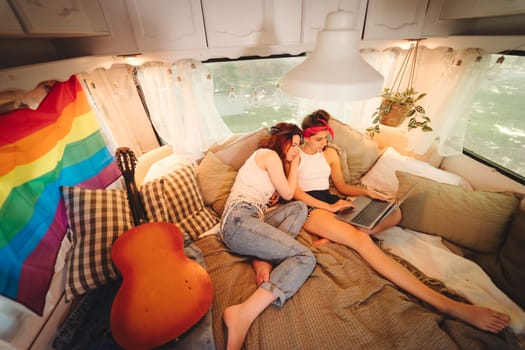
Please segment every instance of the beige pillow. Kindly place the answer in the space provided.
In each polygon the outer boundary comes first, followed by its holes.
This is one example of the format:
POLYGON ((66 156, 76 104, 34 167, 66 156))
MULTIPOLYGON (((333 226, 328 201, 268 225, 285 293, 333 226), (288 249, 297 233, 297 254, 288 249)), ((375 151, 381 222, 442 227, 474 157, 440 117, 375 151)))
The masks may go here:
POLYGON ((334 118, 330 118, 329 124, 334 131, 334 137, 333 142, 343 151, 340 153, 343 173, 346 182, 355 184, 372 166, 379 156, 379 151, 377 145, 365 136, 344 123, 334 118), (349 170, 345 173, 345 164, 349 170))
POLYGON ((513 216, 519 208, 520 201, 515 195, 511 194, 483 191, 469 191, 453 185, 440 183, 429 179, 400 171, 396 171, 396 175, 399 181, 398 195, 403 195, 415 181, 419 183, 409 197, 401 206, 403 217, 400 225, 406 228, 426 233, 438 235, 452 242, 464 247, 481 252, 496 252, 501 246, 513 216))
POLYGON ((172 146, 167 145, 163 145, 163 146, 156 148, 145 153, 138 157, 138 160, 135 169, 134 177, 137 187, 140 188, 148 171, 153 164, 160 160, 173 154, 172 146))
POLYGON ((257 149, 262 138, 268 134, 268 129, 263 128, 254 132, 242 136, 236 139, 232 142, 228 142, 225 146, 218 145, 209 150, 213 151, 217 158, 221 160, 221 161, 237 170, 241 167, 251 154, 257 149))
MULTIPOLYGON (((341 170, 344 178, 346 182, 349 182, 350 176, 350 170, 349 170, 347 162, 346 163, 347 156, 345 151, 335 143, 329 143, 327 146, 336 150, 340 160, 341 170)), ((332 178, 330 177, 331 186, 332 184, 332 178)))
POLYGON ((525 254, 522 253, 525 249, 525 211, 522 210, 517 213, 509 230, 507 237, 499 254, 473 254, 472 259, 484 269, 498 287, 522 307, 525 309, 525 295, 523 291, 525 287, 525 254))
POLYGON ((208 152, 197 167, 196 172, 197 182, 205 204, 212 207, 219 215, 222 215, 225 203, 229 195, 232 186, 236 178, 237 172, 234 168, 224 163, 212 152, 208 152))

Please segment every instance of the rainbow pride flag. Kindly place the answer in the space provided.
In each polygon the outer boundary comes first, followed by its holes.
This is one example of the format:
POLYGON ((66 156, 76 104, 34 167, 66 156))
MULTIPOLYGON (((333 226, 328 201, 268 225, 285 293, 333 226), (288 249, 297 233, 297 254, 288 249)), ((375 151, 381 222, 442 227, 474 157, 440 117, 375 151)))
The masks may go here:
POLYGON ((0 115, 0 294, 16 301, 42 316, 47 291, 50 285, 58 252, 66 231, 67 218, 63 201, 60 194, 60 186, 78 186, 86 188, 104 188, 120 176, 112 155, 106 146, 96 117, 76 76, 72 76, 68 81, 56 83, 36 111, 25 108, 0 115))

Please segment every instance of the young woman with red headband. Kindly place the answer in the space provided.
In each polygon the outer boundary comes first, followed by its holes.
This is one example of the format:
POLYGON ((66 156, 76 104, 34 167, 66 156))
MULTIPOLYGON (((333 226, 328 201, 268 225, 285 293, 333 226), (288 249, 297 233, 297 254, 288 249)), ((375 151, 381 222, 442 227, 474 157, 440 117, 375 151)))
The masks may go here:
MULTIPOLYGON (((428 302, 442 312, 449 314, 483 330, 496 333, 509 326, 510 319, 507 315, 488 308, 462 303, 449 298, 433 290, 420 281, 401 265, 386 255, 373 241, 369 233, 374 233, 379 231, 366 232, 336 218, 334 213, 343 207, 348 206, 349 202, 332 196, 328 192, 328 178, 331 177, 338 191, 346 195, 366 194, 373 197, 381 197, 377 193, 356 188, 345 184, 343 178, 338 156, 332 148, 326 147, 329 135, 333 133, 328 123, 330 116, 325 110, 318 110, 305 117, 302 124, 304 141, 299 168, 299 183, 293 198, 304 202, 310 209, 309 216, 303 228, 307 231, 325 239, 345 245, 357 251, 376 271, 396 285, 424 301, 428 302), (317 185, 316 192, 305 192, 303 186, 309 186, 313 184, 317 185), (306 157, 315 157, 306 161, 306 157)), ((395 213, 388 221, 380 229, 397 224, 401 218, 401 213, 395 213)))
MULTIPOLYGON (((329 212, 334 213, 352 205, 351 202, 329 192, 329 179, 331 178, 338 192, 345 196, 356 196, 363 195, 382 200, 389 199, 385 195, 371 190, 350 185, 345 182, 341 168, 340 160, 337 151, 333 148, 327 147, 328 136, 334 137, 334 133, 328 122, 330 116, 325 110, 317 110, 304 118, 302 124, 303 128, 303 136, 305 141, 301 148, 301 162, 299 168, 299 185, 296 191, 295 198, 304 202, 311 208, 323 209, 329 212)), ((362 230, 369 234, 374 234, 396 225, 401 221, 401 210, 398 208, 371 230, 362 230)))

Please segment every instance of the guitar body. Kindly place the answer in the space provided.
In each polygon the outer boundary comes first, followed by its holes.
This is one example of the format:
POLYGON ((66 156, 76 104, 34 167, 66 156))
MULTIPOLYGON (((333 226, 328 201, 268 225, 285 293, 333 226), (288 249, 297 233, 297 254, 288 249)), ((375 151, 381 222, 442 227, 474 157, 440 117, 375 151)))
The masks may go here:
POLYGON ((115 340, 126 349, 146 349, 161 345, 179 336, 188 330, 206 314, 211 304, 213 291, 211 280, 205 270, 196 262, 186 257, 184 250, 182 233, 177 226, 170 223, 161 222, 145 224, 135 227, 128 231, 115 242, 112 251, 112 259, 124 278, 113 303, 110 318, 112 334, 115 340))
POLYGON ((187 331, 206 314, 212 303, 213 288, 211 280, 205 269, 185 255, 183 234, 177 225, 166 222, 146 223, 143 210, 133 178, 133 167, 128 166, 134 162, 129 162, 130 151, 126 148, 117 150, 119 165, 126 181, 131 206, 136 226, 126 232, 115 241, 112 248, 112 260, 122 276, 122 283, 113 302, 110 317, 110 324, 113 337, 118 344, 127 349, 150 349, 164 344, 178 337, 187 331), (138 210, 139 215, 135 215, 138 210))

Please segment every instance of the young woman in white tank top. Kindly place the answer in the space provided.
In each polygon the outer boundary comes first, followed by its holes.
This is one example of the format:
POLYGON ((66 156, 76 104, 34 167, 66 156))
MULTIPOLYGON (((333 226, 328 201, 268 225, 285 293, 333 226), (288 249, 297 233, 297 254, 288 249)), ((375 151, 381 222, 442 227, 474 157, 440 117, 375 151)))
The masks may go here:
POLYGON ((297 174, 299 159, 299 148, 302 137, 301 131, 295 124, 280 123, 270 129, 270 134, 263 142, 263 146, 251 155, 239 171, 227 202, 221 221, 221 235, 224 242, 231 250, 239 254, 252 256, 257 273, 258 288, 245 302, 225 308, 223 317, 228 330, 227 349, 240 349, 251 324, 258 315, 271 303, 280 306, 297 291, 314 269, 316 262, 315 256, 309 248, 300 243, 295 238, 307 218, 307 209, 304 203, 297 201, 292 201, 270 212, 266 210, 275 192, 288 201, 292 199, 297 185, 297 174), (263 267, 264 271, 258 268, 263 267))

